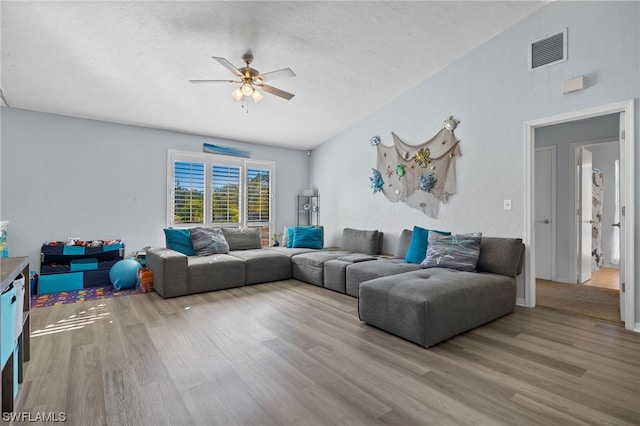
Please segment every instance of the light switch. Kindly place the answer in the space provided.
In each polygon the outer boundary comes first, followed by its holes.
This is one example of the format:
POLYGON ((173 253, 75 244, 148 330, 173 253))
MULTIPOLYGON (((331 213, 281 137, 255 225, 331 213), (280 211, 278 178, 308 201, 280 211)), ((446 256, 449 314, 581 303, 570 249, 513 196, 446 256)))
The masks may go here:
POLYGON ((510 200, 504 200, 504 209, 505 211, 509 211, 512 210, 512 201, 510 200))

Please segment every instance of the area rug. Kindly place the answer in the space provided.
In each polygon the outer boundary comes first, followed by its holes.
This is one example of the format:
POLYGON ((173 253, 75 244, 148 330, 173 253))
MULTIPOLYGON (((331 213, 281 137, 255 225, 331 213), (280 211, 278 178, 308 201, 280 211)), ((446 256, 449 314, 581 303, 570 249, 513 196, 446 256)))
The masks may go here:
POLYGON ((108 298, 141 293, 140 291, 134 288, 117 291, 113 286, 100 287, 54 293, 40 294, 31 295, 31 307, 35 308, 51 306, 88 301, 108 298))
POLYGON ((536 280, 536 305, 557 310, 590 317, 621 324, 619 305, 619 290, 576 284, 571 284, 559 283, 542 280, 536 280))

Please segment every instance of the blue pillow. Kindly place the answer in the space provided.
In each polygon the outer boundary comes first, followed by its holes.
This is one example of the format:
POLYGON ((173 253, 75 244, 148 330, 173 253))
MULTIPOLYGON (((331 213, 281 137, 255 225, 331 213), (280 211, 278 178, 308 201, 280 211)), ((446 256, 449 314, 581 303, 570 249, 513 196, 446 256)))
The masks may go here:
MULTIPOLYGON (((404 260, 408 263, 420 264, 425 259, 428 246, 428 239, 430 230, 416 226, 414 226, 411 241, 404 260)), ((451 233, 442 231, 432 230, 442 235, 451 235, 451 233)))
POLYGON ((306 227, 297 227, 293 233, 293 239, 292 248, 303 248, 322 249, 322 228, 306 227))
POLYGON ((287 241, 286 246, 287 248, 291 248, 293 247, 293 243, 295 228, 297 227, 289 227, 286 229, 287 235, 287 241))
POLYGON ((192 256, 196 254, 195 253, 192 243, 189 229, 183 228, 184 229, 172 228, 165 228, 164 230, 166 241, 166 246, 170 249, 179 252, 188 256, 192 256))

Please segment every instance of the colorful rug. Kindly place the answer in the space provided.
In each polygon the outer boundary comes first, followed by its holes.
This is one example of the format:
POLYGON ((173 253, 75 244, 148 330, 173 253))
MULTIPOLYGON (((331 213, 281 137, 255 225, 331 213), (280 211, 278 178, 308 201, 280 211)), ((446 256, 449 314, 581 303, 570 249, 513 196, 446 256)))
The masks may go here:
POLYGON ((109 298, 140 293, 142 292, 134 288, 117 291, 113 286, 104 287, 90 288, 80 290, 59 292, 58 293, 36 294, 31 296, 31 307, 33 308, 53 306, 57 305, 81 302, 109 298))

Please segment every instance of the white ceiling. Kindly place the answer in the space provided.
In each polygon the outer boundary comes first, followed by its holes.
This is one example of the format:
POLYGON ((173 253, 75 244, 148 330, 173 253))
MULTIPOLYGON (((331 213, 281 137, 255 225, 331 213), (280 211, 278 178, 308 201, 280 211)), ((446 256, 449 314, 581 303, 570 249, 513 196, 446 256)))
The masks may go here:
POLYGON ((300 149, 312 149, 342 131, 544 5, 544 1, 466 2, 447 1, 397 2, 243 2, 200 1, 196 2, 1 2, 1 87, 9 106, 19 108, 300 149), (264 72, 290 67, 298 76, 275 81, 270 84, 297 95, 289 101, 267 94, 260 103, 250 102, 248 115, 230 95, 233 84, 191 85, 188 79, 232 79, 233 75, 210 57, 221 56, 242 67, 241 55, 250 49, 255 57, 252 67, 264 72))

